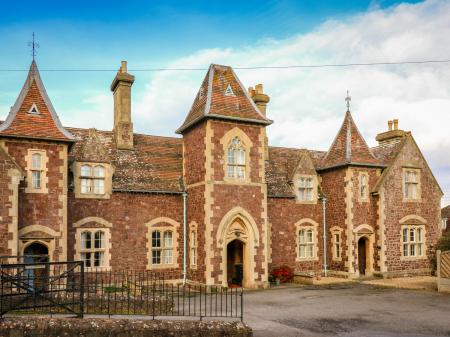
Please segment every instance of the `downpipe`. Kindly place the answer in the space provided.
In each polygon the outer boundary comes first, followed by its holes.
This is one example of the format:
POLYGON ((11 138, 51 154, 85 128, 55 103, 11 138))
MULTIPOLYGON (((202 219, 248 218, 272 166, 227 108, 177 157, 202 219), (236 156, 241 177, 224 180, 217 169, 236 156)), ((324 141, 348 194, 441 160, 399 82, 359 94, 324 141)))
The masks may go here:
POLYGON ((187 192, 183 192, 182 197, 183 195, 183 285, 185 285, 187 280, 187 192))
POLYGON ((327 240, 326 221, 327 200, 323 195, 321 198, 322 203, 323 219, 323 252, 324 252, 323 256, 324 260, 323 264, 324 272, 324 276, 327 277, 327 240))

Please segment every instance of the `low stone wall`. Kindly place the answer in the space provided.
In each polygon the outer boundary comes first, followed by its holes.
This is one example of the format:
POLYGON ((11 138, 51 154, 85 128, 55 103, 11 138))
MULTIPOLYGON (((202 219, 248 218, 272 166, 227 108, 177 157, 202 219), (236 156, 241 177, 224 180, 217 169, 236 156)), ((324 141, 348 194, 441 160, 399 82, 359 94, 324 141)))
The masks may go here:
POLYGON ((91 337, 162 337, 174 336, 181 337, 201 337, 205 336, 212 337, 248 337, 253 336, 252 331, 248 326, 240 322, 199 321, 167 321, 153 320, 117 319, 95 318, 54 318, 32 317, 15 317, 0 320, 0 336, 5 337, 60 337, 64 336, 91 337))

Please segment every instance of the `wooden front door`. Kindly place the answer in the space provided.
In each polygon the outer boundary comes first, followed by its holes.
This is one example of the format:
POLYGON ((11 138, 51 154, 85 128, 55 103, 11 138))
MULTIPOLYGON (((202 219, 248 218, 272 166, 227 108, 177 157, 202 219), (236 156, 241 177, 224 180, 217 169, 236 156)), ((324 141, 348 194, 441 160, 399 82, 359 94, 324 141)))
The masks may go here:
POLYGON ((366 239, 364 238, 360 238, 358 241, 358 256, 359 274, 361 275, 365 275, 366 271, 366 239))

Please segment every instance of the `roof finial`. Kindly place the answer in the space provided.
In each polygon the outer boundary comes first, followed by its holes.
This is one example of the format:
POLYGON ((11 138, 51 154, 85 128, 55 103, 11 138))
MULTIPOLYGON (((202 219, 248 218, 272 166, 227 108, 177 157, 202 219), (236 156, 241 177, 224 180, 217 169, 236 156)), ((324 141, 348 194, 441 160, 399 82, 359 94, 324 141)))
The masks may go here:
POLYGON ((32 47, 31 48, 31 52, 33 60, 34 62, 37 50, 40 46, 36 41, 35 43, 35 34, 33 31, 32 36, 32 41, 30 42, 28 42, 28 46, 32 47))
POLYGON ((350 105, 351 97, 349 95, 349 90, 347 90, 347 95, 345 99, 347 108, 347 112, 351 111, 350 110, 350 105))

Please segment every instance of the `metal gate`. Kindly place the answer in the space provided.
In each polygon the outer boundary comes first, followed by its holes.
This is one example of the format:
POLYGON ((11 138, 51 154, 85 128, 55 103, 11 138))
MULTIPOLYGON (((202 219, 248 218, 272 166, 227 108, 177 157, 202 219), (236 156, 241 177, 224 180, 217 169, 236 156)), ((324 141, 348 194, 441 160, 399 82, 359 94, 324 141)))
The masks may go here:
POLYGON ((10 312, 23 313, 50 313, 73 314, 79 317, 83 317, 84 307, 84 263, 79 261, 69 262, 40 262, 36 260, 32 263, 0 263, 0 317, 10 312))

